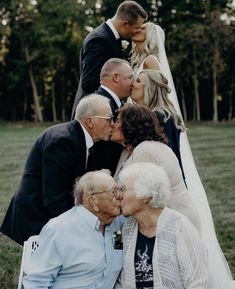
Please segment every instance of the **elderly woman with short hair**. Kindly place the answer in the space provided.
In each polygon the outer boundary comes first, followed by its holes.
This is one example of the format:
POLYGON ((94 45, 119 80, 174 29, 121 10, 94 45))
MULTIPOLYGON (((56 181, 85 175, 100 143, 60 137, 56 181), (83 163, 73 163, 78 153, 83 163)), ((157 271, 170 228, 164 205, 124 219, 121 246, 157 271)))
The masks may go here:
POLYGON ((126 221, 123 228, 124 262, 123 269, 120 280, 122 288, 182 289, 187 289, 191 288, 204 289, 209 288, 209 280, 207 270, 206 250, 204 243, 200 240, 198 232, 185 216, 171 209, 166 207, 171 195, 169 180, 164 170, 156 164, 142 162, 129 165, 120 172, 118 186, 123 195, 121 203, 122 212, 124 216, 129 216, 126 221))

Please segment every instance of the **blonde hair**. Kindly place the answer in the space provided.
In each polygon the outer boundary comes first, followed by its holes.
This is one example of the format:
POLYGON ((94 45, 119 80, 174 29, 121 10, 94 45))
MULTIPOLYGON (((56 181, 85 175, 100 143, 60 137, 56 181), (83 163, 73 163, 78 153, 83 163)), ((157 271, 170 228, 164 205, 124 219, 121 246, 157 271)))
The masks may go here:
POLYGON ((160 71, 152 69, 147 69, 142 71, 139 75, 144 74, 145 75, 144 96, 144 104, 153 111, 157 111, 163 114, 163 121, 166 122, 171 116, 173 119, 176 127, 184 132, 185 128, 182 118, 178 115, 176 110, 173 104, 169 99, 168 94, 172 91, 168 85, 168 80, 160 71))
POLYGON ((151 55, 155 56, 159 61, 159 49, 157 43, 157 27, 154 23, 148 22, 144 25, 146 25, 146 39, 144 43, 144 49, 143 53, 139 53, 137 49, 136 45, 133 41, 132 43, 132 47, 130 61, 131 65, 133 69, 138 68, 146 57, 150 55, 151 55))

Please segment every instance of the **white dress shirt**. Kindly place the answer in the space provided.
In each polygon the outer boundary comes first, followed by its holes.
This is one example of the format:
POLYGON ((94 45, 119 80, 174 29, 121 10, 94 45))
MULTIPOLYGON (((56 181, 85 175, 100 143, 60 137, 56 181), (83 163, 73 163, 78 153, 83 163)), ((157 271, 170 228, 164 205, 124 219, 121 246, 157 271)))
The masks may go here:
POLYGON ((39 236, 39 246, 31 257, 28 275, 24 277, 23 284, 25 289, 43 289, 47 288, 60 289, 112 289, 122 267, 122 250, 114 250, 113 233, 121 229, 123 222, 123 217, 117 217, 110 225, 106 225, 104 236, 99 230, 100 222, 98 218, 83 206, 79 205, 74 207, 66 212, 55 218, 50 220, 43 228, 39 236))
POLYGON ((105 90, 112 96, 118 107, 119 108, 121 107, 121 103, 122 104, 120 99, 119 98, 114 92, 104 85, 101 85, 101 89, 102 88, 105 90))
POLYGON ((120 37, 120 36, 113 24, 111 20, 112 19, 108 19, 106 22, 106 23, 112 31, 116 39, 119 39, 120 37))

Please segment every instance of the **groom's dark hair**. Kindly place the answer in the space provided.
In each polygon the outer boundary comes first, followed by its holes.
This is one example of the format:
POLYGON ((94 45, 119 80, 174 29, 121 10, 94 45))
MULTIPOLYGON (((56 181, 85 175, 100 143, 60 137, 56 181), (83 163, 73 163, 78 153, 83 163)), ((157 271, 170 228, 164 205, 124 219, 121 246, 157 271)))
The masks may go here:
POLYGON ((131 26, 132 25, 135 24, 139 17, 140 17, 146 20, 147 18, 148 17, 146 12, 141 5, 134 1, 123 1, 119 6, 116 13, 117 17, 123 20, 127 20, 131 26))

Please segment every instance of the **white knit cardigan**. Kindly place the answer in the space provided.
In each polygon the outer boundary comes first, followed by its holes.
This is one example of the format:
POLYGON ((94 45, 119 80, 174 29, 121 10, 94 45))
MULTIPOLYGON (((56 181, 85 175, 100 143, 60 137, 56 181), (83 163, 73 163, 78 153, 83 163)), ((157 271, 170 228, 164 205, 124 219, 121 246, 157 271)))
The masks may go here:
MULTIPOLYGON (((207 254, 205 244, 201 240, 196 229, 188 220, 185 216, 169 208, 165 208, 160 215, 157 225, 157 231, 154 248, 153 257, 153 269, 154 289, 210 289, 207 270, 207 254)), ((132 289, 136 288, 134 261, 135 250, 138 231, 138 224, 133 217, 128 217, 123 227, 124 259, 123 270, 120 276, 119 284, 115 288, 132 289)))

